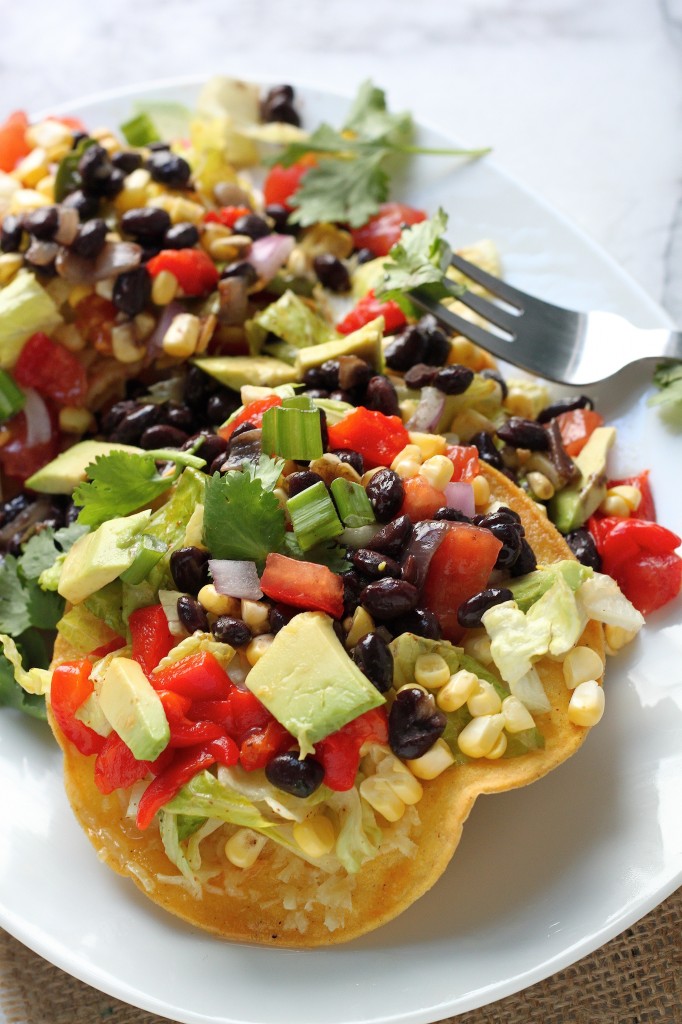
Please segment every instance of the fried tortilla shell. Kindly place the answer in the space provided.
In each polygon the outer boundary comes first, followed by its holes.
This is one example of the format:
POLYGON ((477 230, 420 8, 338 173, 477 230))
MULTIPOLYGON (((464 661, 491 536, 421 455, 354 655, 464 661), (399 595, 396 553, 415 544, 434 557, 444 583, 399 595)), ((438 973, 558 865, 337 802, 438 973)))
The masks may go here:
MULTIPOLYGON (((386 850, 362 866, 357 876, 329 875, 269 842, 253 866, 245 871, 232 866, 224 856, 225 831, 221 829, 201 842, 203 891, 198 899, 177 882, 176 870, 166 857, 156 828, 140 833, 127 813, 128 793, 117 792, 104 797, 95 786, 93 775, 94 758, 81 755, 63 736, 51 715, 51 726, 63 749, 66 792, 77 818, 100 857, 111 868, 130 879, 155 903, 186 921, 223 938, 237 941, 301 948, 351 940, 390 921, 431 888, 445 870, 459 842, 463 826, 478 795, 503 792, 534 782, 578 751, 589 730, 571 724, 567 712, 570 693, 565 685, 561 664, 544 658, 537 664, 552 710, 535 718, 545 738, 545 747, 520 757, 497 760, 479 760, 452 767, 424 785, 424 795, 399 823, 381 826, 387 838, 386 850)), ((571 557, 567 544, 534 503, 503 475, 484 465, 493 496, 519 513, 539 563, 546 564, 571 557)), ((600 624, 589 622, 580 641, 604 657, 603 631, 600 624)), ((55 662, 75 656, 60 639, 57 643, 55 662)))

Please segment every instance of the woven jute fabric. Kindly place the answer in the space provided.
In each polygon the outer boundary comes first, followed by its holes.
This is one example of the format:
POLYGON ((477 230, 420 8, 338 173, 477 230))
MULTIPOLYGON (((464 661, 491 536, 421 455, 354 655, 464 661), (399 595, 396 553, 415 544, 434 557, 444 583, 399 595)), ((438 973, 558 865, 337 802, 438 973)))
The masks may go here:
MULTIPOLYGON (((657 909, 602 948, 562 972, 515 995, 441 1023, 458 1024, 682 1024, 682 888, 657 909)), ((81 983, 41 959, 7 934, 0 931, 0 1006, 7 1024, 131 1024, 163 1024, 162 1017, 132 1008, 81 983)))

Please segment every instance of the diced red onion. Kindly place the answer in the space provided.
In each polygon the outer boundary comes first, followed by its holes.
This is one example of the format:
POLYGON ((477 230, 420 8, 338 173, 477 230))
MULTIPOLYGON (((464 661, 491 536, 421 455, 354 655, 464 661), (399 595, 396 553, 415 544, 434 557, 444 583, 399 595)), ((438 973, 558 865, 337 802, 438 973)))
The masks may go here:
POLYGON ((258 600, 264 596, 260 586, 260 581, 255 563, 250 561, 219 559, 211 559, 208 564, 216 591, 221 594, 237 598, 243 598, 249 600, 258 600))
POLYGON ((175 316, 186 311, 183 305, 176 301, 172 301, 168 305, 164 307, 154 330, 147 340, 146 344, 148 352, 153 355, 161 351, 163 339, 175 316))
POLYGON ((222 279, 218 282, 219 307, 217 315, 220 323, 225 326, 240 326, 246 321, 248 310, 248 299, 246 282, 242 277, 235 276, 222 279))
POLYGON ((59 225, 53 240, 62 245, 71 245, 75 239, 78 232, 80 223, 78 211, 74 208, 67 207, 63 205, 59 207, 59 225))
POLYGON ((447 484, 444 490, 447 506, 456 509, 469 517, 473 517, 475 513, 475 505, 473 488, 470 483, 460 482, 452 482, 447 484))
POLYGON ((433 387, 427 386, 422 389, 421 398, 414 414, 409 421, 407 425, 408 430, 419 431, 431 431, 437 429, 443 411, 445 400, 444 393, 433 387))
POLYGON ((265 283, 269 282, 277 273, 286 262, 296 243, 292 235, 271 234, 253 242, 246 255, 246 259, 254 266, 260 280, 265 283))
POLYGON ((29 387, 23 389, 26 399, 23 411, 26 418, 26 445, 30 447, 48 442, 52 435, 52 424, 49 412, 43 398, 33 389, 29 387))
POLYGON ((31 264, 40 267, 46 267, 53 263, 58 254, 59 248, 55 242, 49 241, 42 241, 34 239, 25 254, 26 260, 31 264))
POLYGON ((158 596, 167 620, 170 633, 174 636, 179 636, 183 637, 187 635, 187 631, 182 624, 178 615, 177 606, 178 598, 183 596, 181 592, 172 590, 165 590, 161 589, 158 596))
POLYGON ((141 260, 142 250, 138 244, 130 242, 107 242, 95 260, 88 259, 79 256, 64 248, 60 250, 56 260, 57 274, 70 283, 90 285, 133 269, 139 265, 141 260))
POLYGON ((451 524, 447 521, 440 521, 426 520, 416 523, 413 530, 402 560, 403 567, 411 558, 411 573, 410 580, 419 590, 423 587, 432 560, 451 524))

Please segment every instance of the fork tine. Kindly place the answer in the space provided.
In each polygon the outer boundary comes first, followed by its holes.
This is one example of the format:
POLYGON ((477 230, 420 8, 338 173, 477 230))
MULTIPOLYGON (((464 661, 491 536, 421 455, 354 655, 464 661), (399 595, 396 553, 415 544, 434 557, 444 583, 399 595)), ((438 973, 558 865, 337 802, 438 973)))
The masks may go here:
POLYGON ((527 297, 524 293, 514 288, 505 282, 483 270, 455 253, 452 253, 450 261, 451 265, 473 281, 479 284, 490 292, 519 310, 523 310, 525 301, 527 297))
POLYGON ((497 304, 470 291, 466 291, 461 294, 456 295, 457 300, 461 302, 484 319, 488 321, 512 336, 516 333, 520 314, 511 312, 497 304))
POLYGON ((453 331, 466 337, 499 358, 509 361, 513 361, 513 345, 503 338, 484 329, 455 313, 435 300, 421 295, 413 291, 410 295, 411 301, 428 313, 432 313, 440 322, 445 324, 453 331))

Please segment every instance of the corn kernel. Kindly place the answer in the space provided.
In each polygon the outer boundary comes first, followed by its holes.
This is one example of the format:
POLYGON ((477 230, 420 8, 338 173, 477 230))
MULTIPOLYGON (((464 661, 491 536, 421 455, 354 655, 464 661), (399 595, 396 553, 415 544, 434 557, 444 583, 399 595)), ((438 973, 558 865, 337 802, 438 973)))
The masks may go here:
POLYGON ((112 300, 113 296, 114 278, 106 278, 108 279, 101 280, 96 283, 94 287, 95 294, 110 301, 112 300))
POLYGON ((294 839, 303 852, 309 856, 315 858, 324 856, 334 849, 336 838, 334 828, 330 819, 323 814, 317 814, 293 825, 293 835, 294 839))
POLYGON ((46 206, 51 205, 51 201, 45 196, 33 189, 21 188, 14 192, 11 198, 10 203, 9 213, 14 214, 19 214, 31 211, 46 206))
POLYGON ((150 172, 143 168, 138 168, 125 177, 123 188, 113 200, 113 204, 118 213, 122 214, 131 210, 145 207, 148 196, 148 190, 151 180, 150 172))
POLYGON ((168 355, 174 358, 186 359, 194 354, 198 340, 200 327, 199 318, 192 314, 182 313, 175 316, 164 336, 162 343, 163 351, 168 355))
POLYGON ((167 270, 162 270, 156 276, 153 281, 151 292, 151 301, 158 306, 164 306, 172 302, 176 295, 178 290, 178 281, 174 274, 167 270))
POLYGON ((498 739, 490 751, 485 755, 487 760, 496 760, 502 757, 506 751, 508 742, 505 734, 503 731, 498 738, 498 739))
POLYGON ((460 670, 451 676, 449 681, 438 693, 436 699, 437 704, 443 711, 452 712, 464 706, 468 700, 478 688, 479 680, 475 674, 466 670, 460 670))
POLYGON ((473 360, 475 353, 475 345, 463 336, 456 336, 451 341, 451 350, 447 359, 447 364, 461 364, 467 366, 473 360))
POLYGON ((134 321, 136 336, 139 341, 144 341, 150 336, 156 325, 156 320, 151 314, 143 312, 134 317, 134 321))
POLYGON ((445 455, 447 444, 445 437, 441 435, 410 431, 409 436, 410 444, 416 445, 420 450, 423 461, 437 455, 445 455))
POLYGON ((59 422, 59 428, 66 433, 81 434, 88 430, 92 424, 93 420, 92 414, 87 409, 75 407, 64 407, 59 410, 58 420, 59 422))
POLYGON ((274 635, 269 633, 264 633, 255 637, 248 645, 245 650, 246 659, 251 666, 255 665, 266 652, 274 640, 274 635))
POLYGON ((406 760, 406 763, 410 770, 418 779, 429 780, 434 779, 454 763, 455 759, 447 743, 442 738, 437 740, 431 748, 419 758, 406 760))
POLYGON ((490 500, 490 487, 487 480, 483 475, 479 474, 473 479, 472 484, 475 507, 480 508, 487 506, 490 500))
POLYGON ((241 618, 249 627, 253 635, 266 634, 269 630, 269 606, 263 602, 245 599, 241 600, 241 618))
POLYGON ((54 202, 54 190, 56 178, 55 175, 47 174, 38 181, 35 186, 36 191, 47 199, 50 203, 54 202))
POLYGON ((429 689, 439 689, 449 682, 451 675, 448 664, 442 656, 436 653, 418 655, 414 668, 414 677, 416 682, 429 689))
POLYGON ((472 719, 458 735, 458 746, 465 755, 472 758, 486 757, 494 748, 504 727, 504 716, 500 714, 482 716, 472 719))
POLYGON ((192 512, 186 524, 183 545, 186 547, 197 547, 203 550, 206 550, 203 540, 204 503, 197 503, 194 507, 192 512))
POLYGON ((422 461, 421 450, 417 445, 409 444, 402 449, 394 459, 390 468, 395 472, 403 479, 410 479, 418 474, 422 461))
POLYGON ((120 362, 125 363, 132 363, 136 362, 142 358, 145 351, 137 346, 134 329, 131 324, 125 323, 113 327, 111 333, 112 352, 115 359, 120 362))
POLYGON ((568 652, 563 661, 563 674, 567 688, 573 689, 581 683, 590 680, 596 680, 601 677, 604 668, 602 660, 596 652, 587 646, 577 646, 568 652))
POLYGON ((626 500, 617 494, 608 494, 599 506, 599 511, 605 515, 626 518, 630 516, 632 509, 626 500))
POLYGON ((16 166, 12 174, 19 179, 23 185, 29 188, 33 188, 42 178, 49 174, 49 163, 46 151, 40 147, 36 147, 27 154, 16 166))
POLYGON ((617 496, 622 498, 628 505, 632 511, 637 511, 642 499, 642 494, 638 487, 630 485, 617 485, 607 490, 607 496, 617 496))
POLYGON ((44 149, 50 161, 58 161, 70 151, 73 141, 73 135, 67 126, 53 119, 48 119, 29 126, 25 134, 26 143, 32 147, 39 147, 44 149))
POLYGON ((375 630, 375 623, 367 611, 360 604, 356 609, 351 620, 346 641, 346 646, 349 651, 361 640, 367 635, 375 630))
POLYGON ((386 781, 375 774, 362 781, 359 788, 361 795, 372 808, 390 822, 396 822, 403 817, 406 805, 386 781))
POLYGON ((419 471, 419 475, 421 476, 436 489, 442 491, 450 481, 454 473, 454 465, 452 461, 444 455, 435 455, 423 462, 419 471))
POLYGON ((502 702, 500 697, 492 684, 486 680, 479 680, 478 687, 470 696, 467 701, 467 707, 472 716, 476 717, 499 714, 501 710, 502 702))
POLYGON ((535 497, 542 501, 546 501, 552 498, 555 492, 554 484, 542 473, 538 471, 532 471, 527 474, 527 481, 535 497))
POLYGON ((219 616, 225 616, 238 617, 240 612, 240 603, 238 599, 218 592, 213 584, 206 584, 200 590, 198 594, 198 600, 207 612, 219 616))
POLYGON ((211 258, 216 262, 230 262, 236 260, 239 254, 239 247, 234 245, 233 236, 228 236, 219 238, 213 239, 204 246, 211 258))
POLYGON ((266 842, 266 837, 259 834, 249 828, 241 828, 226 841, 224 849, 226 858, 235 866, 244 869, 250 868, 257 860, 266 842))
POLYGON ((383 779, 400 799, 407 805, 413 805, 419 802, 423 795, 423 788, 418 780, 405 764, 392 754, 388 754, 382 762, 379 771, 379 777, 383 779))
POLYGON ((604 633, 607 651, 611 655, 616 653, 632 641, 636 636, 639 630, 628 630, 622 627, 610 624, 606 624, 604 628, 604 633))
POLYGON ((466 654, 478 661, 485 666, 492 664, 493 660, 490 645, 490 638, 485 634, 469 636, 464 640, 463 647, 466 654))
POLYGON ((506 731, 512 734, 534 728, 535 724, 531 714, 520 699, 511 695, 502 700, 501 711, 504 717, 504 727, 506 731))
POLYGON ((93 294, 93 287, 86 285, 75 285, 71 290, 68 298, 68 302, 71 308, 76 308, 81 301, 93 294))
POLYGON ((362 486, 366 488, 368 484, 375 474, 379 472, 383 467, 379 466, 366 471, 361 477, 360 482, 362 486))
POLYGON ((6 285, 12 280, 18 271, 23 265, 23 258, 21 254, 17 253, 3 253, 0 257, 0 285, 6 285))
POLYGON ((568 718, 573 724, 586 727, 597 725, 603 715, 605 706, 605 696, 602 688, 594 679, 578 684, 573 691, 568 708, 568 718))
POLYGON ((53 333, 54 339, 71 352, 75 352, 83 350, 86 345, 86 339, 80 332, 75 324, 62 324, 57 327, 53 333))

